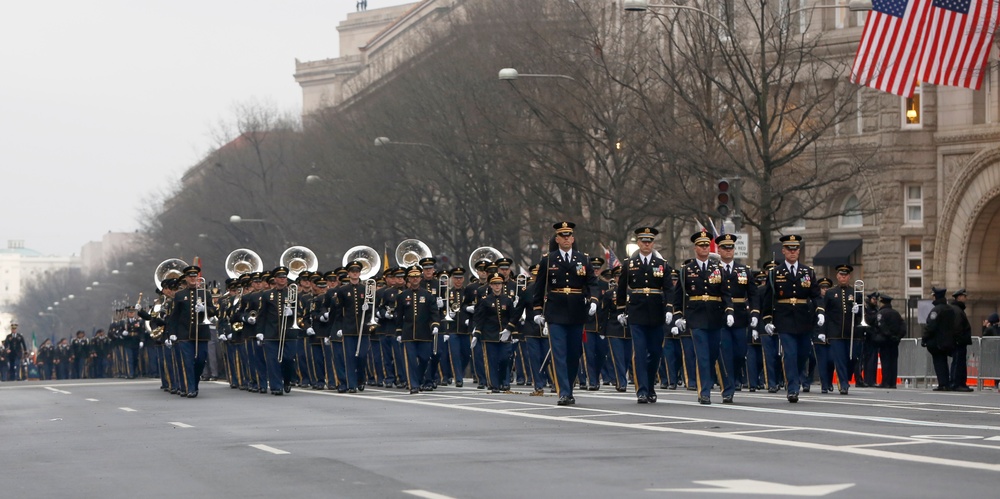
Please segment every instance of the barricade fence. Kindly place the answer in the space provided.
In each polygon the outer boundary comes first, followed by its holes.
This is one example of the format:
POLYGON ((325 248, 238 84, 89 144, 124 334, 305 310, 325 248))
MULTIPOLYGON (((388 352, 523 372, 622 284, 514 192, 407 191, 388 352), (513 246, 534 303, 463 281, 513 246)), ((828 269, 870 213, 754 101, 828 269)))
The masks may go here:
MULTIPOLYGON (((972 337, 972 344, 967 347, 966 357, 968 377, 967 384, 977 386, 980 390, 985 386, 991 386, 996 387, 1000 377, 1000 337, 972 337)), ((920 346, 920 340, 916 338, 904 338, 899 345, 898 379, 905 381, 911 379, 914 387, 919 387, 921 382, 929 389, 937 380, 933 367, 932 358, 925 347, 920 346)))

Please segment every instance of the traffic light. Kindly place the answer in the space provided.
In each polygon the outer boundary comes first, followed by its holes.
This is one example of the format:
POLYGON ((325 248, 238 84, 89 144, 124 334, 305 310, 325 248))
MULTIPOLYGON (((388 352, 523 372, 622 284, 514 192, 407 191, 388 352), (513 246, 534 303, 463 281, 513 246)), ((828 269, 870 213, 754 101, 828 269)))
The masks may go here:
POLYGON ((724 218, 728 217, 731 212, 732 202, 732 198, 730 189, 731 185, 728 179, 723 178, 718 181, 718 189, 716 197, 717 203, 717 212, 724 218))

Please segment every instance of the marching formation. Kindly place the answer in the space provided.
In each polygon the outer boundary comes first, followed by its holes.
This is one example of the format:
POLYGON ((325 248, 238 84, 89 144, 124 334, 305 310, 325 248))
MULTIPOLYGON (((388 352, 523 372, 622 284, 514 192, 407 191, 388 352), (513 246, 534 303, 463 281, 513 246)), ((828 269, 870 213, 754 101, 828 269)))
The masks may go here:
MULTIPOLYGON (((890 345, 903 336, 903 322, 888 296, 864 295, 863 281, 851 282, 851 265, 837 266, 836 283, 816 276, 814 269, 797 261, 802 238, 794 234, 781 237, 783 260, 756 271, 734 260, 737 236, 699 231, 691 236, 692 256, 674 269, 654 248, 658 229, 643 226, 634 230, 638 250, 620 264, 604 269, 605 260, 577 250, 573 222, 555 223, 549 250, 525 275, 512 275, 513 262, 491 247, 478 248, 470 258, 468 282, 465 267, 440 270, 428 247, 418 240, 406 240, 396 249, 396 267, 384 267, 377 251, 361 245, 346 252, 343 267, 320 273, 314 252, 298 245, 285 251, 277 267, 267 272, 255 252, 241 248, 229 254, 224 288, 210 287, 198 267, 173 258, 160 264, 154 273, 158 297, 152 307, 142 307, 142 300, 121 310, 107 332, 54 347, 46 341, 38 351, 44 378, 159 375, 163 391, 189 398, 197 397, 211 356, 222 360, 219 370, 234 390, 282 396, 295 387, 355 394, 369 386, 401 388, 415 394, 453 383, 460 388, 469 377, 479 389, 505 393, 513 384, 530 386, 532 397, 555 391, 558 405, 575 405, 574 389, 597 390, 604 384, 624 393, 632 385, 638 404, 657 403, 657 389, 691 389, 701 404, 711 404, 716 389, 724 404, 734 403, 738 390, 784 392, 789 402, 797 402, 800 391, 808 391, 817 368, 822 392, 847 393, 852 376, 858 384, 875 384, 861 367, 862 338, 877 333, 891 340, 879 351, 885 387, 895 387, 895 358, 890 345), (709 253, 713 241, 719 255, 709 253)), ((7 351, 19 352, 16 338, 7 351)))

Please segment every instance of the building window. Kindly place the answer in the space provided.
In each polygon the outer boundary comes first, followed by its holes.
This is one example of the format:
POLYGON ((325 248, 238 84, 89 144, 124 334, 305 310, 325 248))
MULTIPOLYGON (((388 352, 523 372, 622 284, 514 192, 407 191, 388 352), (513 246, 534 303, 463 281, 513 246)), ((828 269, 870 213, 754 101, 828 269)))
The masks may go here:
POLYGON ((858 199, 855 195, 851 195, 845 203, 840 220, 840 227, 861 227, 863 224, 863 220, 860 203, 858 199))
POLYGON ((905 192, 904 205, 904 223, 910 225, 922 225, 922 187, 919 185, 908 185, 903 187, 905 192))
POLYGON ((902 129, 918 129, 922 128, 922 111, 921 84, 918 82, 915 87, 913 95, 902 99, 902 129))
POLYGON ((920 239, 909 239, 904 241, 905 247, 905 263, 906 267, 905 274, 905 282, 904 286, 907 298, 921 298, 923 293, 922 247, 920 239))

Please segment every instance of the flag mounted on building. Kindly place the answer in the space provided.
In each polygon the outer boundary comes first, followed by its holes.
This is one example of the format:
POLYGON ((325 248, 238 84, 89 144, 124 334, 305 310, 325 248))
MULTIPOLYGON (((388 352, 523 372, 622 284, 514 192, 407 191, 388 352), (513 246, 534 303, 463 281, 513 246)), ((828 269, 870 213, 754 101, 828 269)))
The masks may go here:
POLYGON ((852 70, 851 82, 906 97, 912 96, 921 64, 923 45, 924 26, 933 0, 873 0, 873 8, 867 18, 852 70))
POLYGON ((1000 0, 933 0, 926 22, 919 80, 928 83, 969 88, 979 90, 982 81, 997 24, 1000 0))

